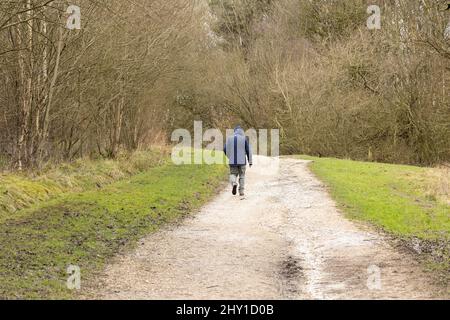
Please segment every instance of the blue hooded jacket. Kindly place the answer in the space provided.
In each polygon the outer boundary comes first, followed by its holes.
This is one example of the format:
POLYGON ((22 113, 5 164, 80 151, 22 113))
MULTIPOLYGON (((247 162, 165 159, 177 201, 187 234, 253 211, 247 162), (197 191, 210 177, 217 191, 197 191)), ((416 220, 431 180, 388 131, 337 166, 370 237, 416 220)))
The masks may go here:
POLYGON ((248 140, 245 136, 243 129, 238 125, 234 130, 234 135, 228 138, 224 147, 224 152, 227 156, 229 160, 229 166, 243 166, 247 164, 247 158, 249 164, 252 165, 252 152, 250 144, 248 140))

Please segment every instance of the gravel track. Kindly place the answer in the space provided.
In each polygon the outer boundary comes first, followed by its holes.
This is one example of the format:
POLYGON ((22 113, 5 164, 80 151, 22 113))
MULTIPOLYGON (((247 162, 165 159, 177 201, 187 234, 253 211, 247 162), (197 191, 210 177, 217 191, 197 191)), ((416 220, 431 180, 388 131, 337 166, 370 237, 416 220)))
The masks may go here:
POLYGON ((247 171, 247 195, 244 200, 232 195, 228 187, 198 212, 177 225, 171 225, 141 240, 138 248, 132 252, 117 256, 88 290, 87 298, 108 299, 423 299, 442 298, 422 268, 411 256, 392 247, 389 241, 371 228, 348 220, 338 211, 322 183, 311 174, 307 167, 307 161, 281 158, 278 170, 269 170, 264 166, 255 166, 247 171))

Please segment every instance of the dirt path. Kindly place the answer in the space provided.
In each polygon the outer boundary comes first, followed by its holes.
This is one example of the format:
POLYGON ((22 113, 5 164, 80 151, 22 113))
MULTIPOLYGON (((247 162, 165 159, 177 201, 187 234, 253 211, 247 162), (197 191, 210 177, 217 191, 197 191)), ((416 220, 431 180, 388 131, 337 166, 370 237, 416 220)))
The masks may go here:
POLYGON ((372 231, 347 220, 338 212, 324 187, 308 170, 306 161, 281 159, 279 172, 256 167, 248 170, 247 196, 245 200, 232 196, 228 188, 198 213, 177 226, 171 226, 142 240, 138 249, 126 255, 117 257, 100 278, 92 295, 101 299, 335 299, 384 298, 395 299, 436 298, 429 280, 412 258, 393 249, 383 237, 372 231))

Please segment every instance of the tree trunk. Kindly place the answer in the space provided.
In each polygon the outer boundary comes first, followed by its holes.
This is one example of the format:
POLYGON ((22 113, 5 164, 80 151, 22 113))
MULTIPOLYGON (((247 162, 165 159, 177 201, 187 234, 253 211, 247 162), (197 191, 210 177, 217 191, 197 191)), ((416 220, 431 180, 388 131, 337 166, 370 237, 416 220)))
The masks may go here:
MULTIPOLYGON (((63 43, 63 31, 62 27, 58 27, 58 32, 57 49, 54 69, 51 82, 49 87, 48 94, 48 99, 47 104, 45 110, 43 122, 42 133, 39 145, 39 161, 43 158, 44 149, 48 141, 50 125, 50 112, 52 105, 55 88, 58 76, 59 69, 62 49, 63 43)), ((47 68, 47 66, 44 67, 47 68)))
MULTIPOLYGON (((16 163, 18 170, 23 170, 23 166, 29 162, 29 154, 27 146, 27 142, 29 137, 29 128, 30 114, 32 106, 32 86, 33 64, 33 13, 31 0, 26 0, 26 9, 27 7, 26 19, 28 20, 27 27, 22 30, 23 25, 19 24, 17 27, 18 43, 21 44, 26 44, 27 52, 22 50, 18 55, 19 78, 20 88, 20 97, 19 101, 20 105, 17 147, 16 163), (29 58, 27 67, 27 53, 29 58)), ((18 20, 22 19, 19 15, 18 20)))

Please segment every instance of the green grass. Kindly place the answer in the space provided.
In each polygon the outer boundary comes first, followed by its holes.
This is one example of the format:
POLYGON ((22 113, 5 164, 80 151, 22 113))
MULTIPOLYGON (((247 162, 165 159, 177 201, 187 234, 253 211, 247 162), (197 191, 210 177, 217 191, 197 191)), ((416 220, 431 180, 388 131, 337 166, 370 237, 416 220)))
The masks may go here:
POLYGON ((382 228, 386 231, 402 237, 415 237, 425 240, 450 240, 450 206, 436 197, 428 193, 428 189, 432 182, 428 171, 432 169, 411 166, 375 163, 302 156, 302 158, 314 160, 310 167, 315 174, 330 187, 332 195, 351 218, 369 222, 382 228))
POLYGON ((369 223, 381 229, 399 239, 409 248, 413 248, 416 253, 420 253, 420 258, 426 269, 435 275, 436 283, 442 285, 450 293, 448 286, 450 282, 450 204, 448 194, 449 177, 448 170, 400 165, 375 163, 304 156, 299 156, 303 159, 313 160, 310 167, 314 174, 328 186, 333 197, 341 209, 349 218, 369 223))
POLYGON ((74 297, 74 293, 66 288, 67 270, 68 265, 78 265, 81 269, 82 281, 89 281, 102 266, 124 246, 133 245, 138 239, 155 230, 163 224, 172 221, 198 208, 214 194, 217 187, 225 178, 225 166, 197 166, 193 165, 179 166, 167 164, 151 169, 127 179, 112 183, 99 190, 92 190, 80 193, 70 193, 21 211, 3 220, 0 224, 0 298, 54 299, 74 297))
POLYGON ((167 152, 163 149, 155 149, 151 151, 136 152, 131 155, 121 155, 118 159, 112 160, 103 160, 79 159, 71 163, 66 163, 47 167, 39 172, 34 171, 19 173, 0 173, 0 221, 5 218, 13 215, 19 211, 68 193, 77 193, 93 189, 97 189, 119 180, 124 179, 155 166, 157 166, 167 161, 167 152))

